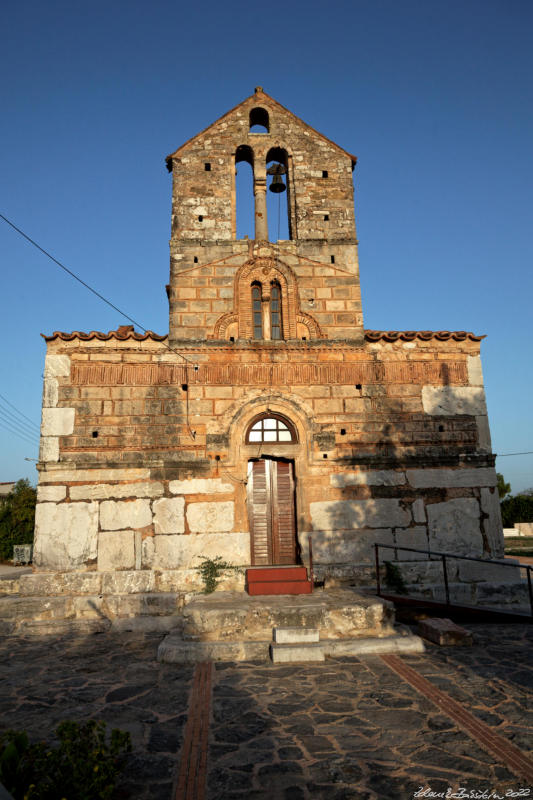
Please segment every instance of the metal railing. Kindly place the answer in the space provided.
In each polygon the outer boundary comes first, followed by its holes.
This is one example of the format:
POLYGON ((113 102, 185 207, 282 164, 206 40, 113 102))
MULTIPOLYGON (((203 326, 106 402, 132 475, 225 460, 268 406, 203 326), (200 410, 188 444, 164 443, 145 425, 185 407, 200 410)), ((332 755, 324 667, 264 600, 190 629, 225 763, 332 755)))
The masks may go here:
MULTIPOLYGON (((422 553, 428 556, 427 561, 437 561, 440 559, 442 563, 446 605, 461 605, 457 603, 453 604, 450 601, 450 595, 447 564, 447 559, 470 561, 478 563, 484 563, 494 566, 501 566, 509 568, 526 570, 531 617, 533 618, 533 587, 532 578, 533 566, 519 563, 511 563, 507 561, 497 560, 468 556, 464 556, 440 551, 432 551, 428 549, 422 549, 393 545, 374 543, 375 553, 377 589, 377 595, 381 597, 381 583, 379 553, 379 548, 384 548, 396 551, 396 556, 398 551, 405 552, 422 553), (438 557, 433 560, 432 556, 438 557)), ((415 563, 422 563, 418 559, 415 563)), ((394 561, 398 562, 397 556, 394 561)))

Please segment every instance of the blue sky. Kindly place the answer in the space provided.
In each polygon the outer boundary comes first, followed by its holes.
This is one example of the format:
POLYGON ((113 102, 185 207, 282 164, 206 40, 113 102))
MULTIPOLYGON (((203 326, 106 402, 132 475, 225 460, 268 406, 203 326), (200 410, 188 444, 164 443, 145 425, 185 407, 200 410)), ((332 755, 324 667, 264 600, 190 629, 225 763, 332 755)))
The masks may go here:
MULTIPOLYGON (((482 353, 494 452, 506 454, 533 449, 532 396, 532 347, 533 69, 533 4, 527 0, 313 0, 262 4, 230 0, 197 4, 151 0, 14 2, 5 2, 0 46, 3 124, 0 135, 0 212, 147 328, 166 333, 171 181, 163 162, 167 154, 262 85, 270 95, 360 159, 354 174, 365 326, 376 329, 464 329, 487 335, 482 353)), ((58 269, 0 220, 2 365, 0 393, 35 424, 39 424, 44 345, 40 332, 113 329, 126 321, 58 269)), ((23 458, 37 458, 37 447, 5 430, 11 408, 0 402, 0 481, 36 476, 34 466, 23 458)), ((533 485, 533 455, 498 459, 497 465, 516 491, 533 485)))

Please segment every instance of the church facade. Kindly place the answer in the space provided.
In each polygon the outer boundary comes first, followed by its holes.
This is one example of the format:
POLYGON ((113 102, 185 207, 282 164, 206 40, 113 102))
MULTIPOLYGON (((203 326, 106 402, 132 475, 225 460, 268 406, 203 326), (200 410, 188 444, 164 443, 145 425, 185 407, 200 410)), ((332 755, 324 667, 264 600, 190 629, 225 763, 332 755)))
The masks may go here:
POLYGON ((372 331, 363 327, 352 176, 356 158, 291 114, 258 86, 255 93, 167 157, 173 184, 168 336, 121 327, 108 333, 57 333, 47 336, 34 562, 42 570, 158 573, 187 576, 205 556, 245 566, 307 564, 309 536, 317 574, 348 576, 373 561, 374 542, 494 558, 503 557, 503 538, 480 360, 480 336, 462 331, 372 331), (255 239, 237 239, 235 169, 246 161, 253 171, 255 239), (269 242, 266 195, 269 185, 286 194, 289 239, 269 242))

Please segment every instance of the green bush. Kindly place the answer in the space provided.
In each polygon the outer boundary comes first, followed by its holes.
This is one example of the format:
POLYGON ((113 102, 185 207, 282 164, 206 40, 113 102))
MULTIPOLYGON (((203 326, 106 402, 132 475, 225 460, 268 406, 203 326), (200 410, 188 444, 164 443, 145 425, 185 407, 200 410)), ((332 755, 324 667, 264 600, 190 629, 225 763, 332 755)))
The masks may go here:
POLYGON ((131 751, 130 733, 115 729, 111 731, 109 742, 106 741, 106 723, 91 720, 82 725, 71 721, 63 721, 55 731, 60 744, 54 748, 42 743, 30 744, 26 732, 7 731, 0 740, 0 781, 16 800, 109 800, 112 796, 117 778, 121 769, 125 752, 131 751))
POLYGON ((513 527, 515 523, 524 522, 533 522, 533 496, 523 494, 519 494, 507 498, 501 502, 502 521, 504 527, 509 528, 513 527))
POLYGON ((0 560, 5 561, 13 558, 13 545, 29 544, 33 543, 36 497, 36 489, 31 486, 28 479, 21 479, 15 485, 11 493, 0 499, 0 560))
POLYGON ((384 579, 386 587, 398 594, 407 594, 407 587, 400 569, 397 565, 389 561, 385 561, 385 577, 384 579))

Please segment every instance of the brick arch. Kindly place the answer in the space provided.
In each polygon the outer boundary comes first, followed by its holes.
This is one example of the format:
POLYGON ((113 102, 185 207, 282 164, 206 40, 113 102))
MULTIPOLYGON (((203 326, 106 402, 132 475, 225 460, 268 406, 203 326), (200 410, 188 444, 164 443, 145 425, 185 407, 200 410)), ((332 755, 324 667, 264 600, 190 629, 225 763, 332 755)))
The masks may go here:
POLYGON ((281 300, 283 335, 284 339, 296 339, 296 319, 298 311, 298 293, 296 277, 290 268, 273 258, 258 258, 247 261, 236 275, 235 284, 235 309, 238 318, 239 338, 251 339, 253 335, 251 300, 251 284, 258 281, 262 286, 263 296, 269 296, 270 284, 277 281, 281 289, 281 300))
POLYGON ((228 339, 230 326, 237 323, 237 314, 230 312, 222 315, 215 324, 213 339, 228 339))
MULTIPOLYGON (((297 328, 300 326, 304 326, 308 332, 308 338, 313 339, 322 339, 327 337, 322 331, 319 324, 311 315, 300 311, 297 315, 297 328)), ((298 338, 302 338, 299 335, 298 338)))

